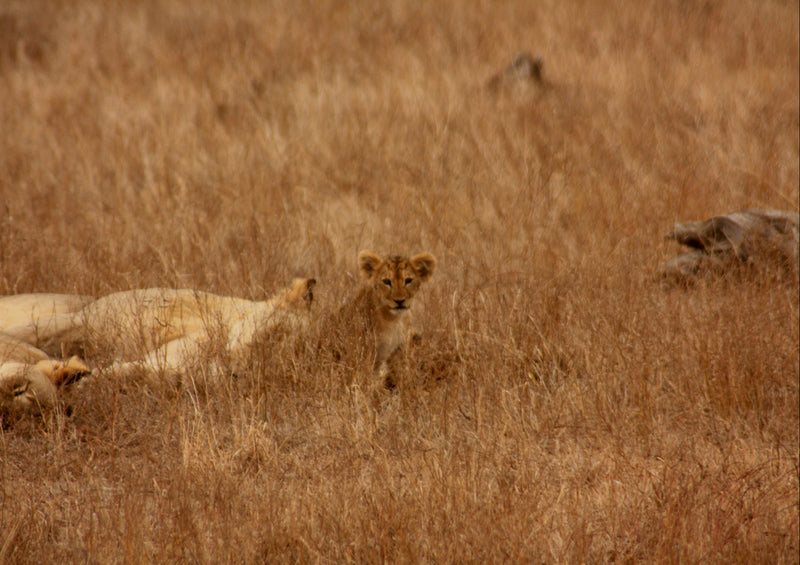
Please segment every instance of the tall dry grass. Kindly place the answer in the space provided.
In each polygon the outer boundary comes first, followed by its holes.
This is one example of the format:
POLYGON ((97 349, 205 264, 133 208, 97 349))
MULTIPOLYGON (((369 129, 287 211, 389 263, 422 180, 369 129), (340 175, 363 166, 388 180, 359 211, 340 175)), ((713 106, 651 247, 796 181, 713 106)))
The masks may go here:
POLYGON ((186 287, 259 299, 297 275, 318 277, 319 318, 339 307, 354 286, 357 250, 436 253, 440 268, 421 296, 417 318, 425 335, 399 394, 373 397, 364 371, 340 366, 309 344, 264 343, 253 355, 251 370, 228 382, 209 381, 201 368, 177 391, 100 378, 66 393, 62 411, 44 422, 24 421, 0 435, 0 562, 56 562, 799 562, 798 283, 750 278, 702 282, 691 290, 664 290, 653 277, 658 266, 678 251, 662 239, 673 223, 751 207, 798 209, 800 190, 798 2, 459 2, 134 2, 9 0, 0 7, 0 294, 48 291, 102 295, 116 290, 153 286, 186 287), (489 95, 481 86, 520 49, 543 55, 548 86, 489 95))

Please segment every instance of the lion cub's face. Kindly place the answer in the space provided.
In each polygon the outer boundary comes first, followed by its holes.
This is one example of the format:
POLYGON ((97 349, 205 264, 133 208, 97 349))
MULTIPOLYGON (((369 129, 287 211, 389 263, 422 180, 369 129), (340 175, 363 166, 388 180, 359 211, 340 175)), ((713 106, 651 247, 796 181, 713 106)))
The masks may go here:
POLYGON ((401 256, 389 256, 383 259, 371 251, 363 251, 358 254, 360 274, 366 279, 378 307, 385 313, 395 316, 405 313, 409 310, 412 300, 422 283, 430 279, 436 267, 436 259, 430 253, 424 253, 408 258, 401 256))

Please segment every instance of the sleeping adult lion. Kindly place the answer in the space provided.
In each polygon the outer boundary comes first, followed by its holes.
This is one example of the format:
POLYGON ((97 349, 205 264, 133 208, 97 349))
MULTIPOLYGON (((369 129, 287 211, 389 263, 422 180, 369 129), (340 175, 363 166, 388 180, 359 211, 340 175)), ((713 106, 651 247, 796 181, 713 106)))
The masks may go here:
POLYGON ((212 342, 222 339, 231 358, 243 357, 262 332, 299 329, 307 323, 316 279, 295 279, 292 284, 266 301, 253 301, 187 289, 150 288, 118 292, 92 302, 76 312, 48 317, 6 331, 16 339, 36 346, 48 352, 88 352, 112 360, 106 368, 117 374, 143 373, 146 377, 176 377, 201 358, 212 342))

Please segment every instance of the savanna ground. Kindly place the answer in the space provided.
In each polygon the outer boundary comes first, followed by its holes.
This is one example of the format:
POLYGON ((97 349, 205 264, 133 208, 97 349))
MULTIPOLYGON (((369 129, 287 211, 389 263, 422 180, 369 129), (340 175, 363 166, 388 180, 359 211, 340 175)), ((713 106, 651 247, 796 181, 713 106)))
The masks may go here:
POLYGON ((179 390, 95 377, 65 394, 63 407, 51 419, 22 421, 0 433, 0 562, 685 562, 798 563, 799 300, 797 282, 745 275, 669 290, 660 285, 654 273, 679 250, 663 239, 673 223, 746 208, 798 209, 800 166, 798 7, 797 1, 517 2, 136 2, 6 0, 0 9, 0 293, 61 292, 100 295, 133 287, 187 287, 259 300, 297 275, 318 277, 316 316, 334 312, 355 285, 357 251, 434 252, 440 267, 421 294, 416 317, 425 339, 415 349, 410 374, 397 393, 373 396, 364 370, 339 366, 313 347, 264 342, 247 373, 223 382, 206 381, 202 365, 179 390), (482 85, 523 49, 544 56, 547 85, 489 93, 482 85))

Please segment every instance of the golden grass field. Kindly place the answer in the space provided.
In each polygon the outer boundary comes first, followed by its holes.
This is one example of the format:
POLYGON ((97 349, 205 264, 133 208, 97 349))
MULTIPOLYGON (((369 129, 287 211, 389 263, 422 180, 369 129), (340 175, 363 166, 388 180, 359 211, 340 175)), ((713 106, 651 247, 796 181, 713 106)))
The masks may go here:
MULTIPOLYGON (((298 275, 317 277, 315 316, 322 320, 351 296, 357 282, 357 251, 436 254, 439 268, 418 296, 416 319, 423 336, 399 391, 372 396, 370 374, 334 363, 314 345, 273 340, 254 353, 250 370, 227 381, 210 381, 200 366, 178 390, 97 375, 65 392, 59 412, 42 420, 26 419, 0 432, 0 563, 376 563, 799 563, 799 304, 797 280, 753 275, 702 280, 691 289, 664 288, 655 273, 680 250, 664 238, 673 224, 747 208, 798 209, 800 196, 800 10, 796 1, 746 0, 431 2, 275 2, 6 0, 0 4, 0 295, 36 292, 91 294, 158 286, 193 289, 260 300, 298 275), (486 91, 486 82, 521 50, 543 56, 546 83, 486 91)), ((85 361, 99 367, 107 353, 99 349, 85 361)))

